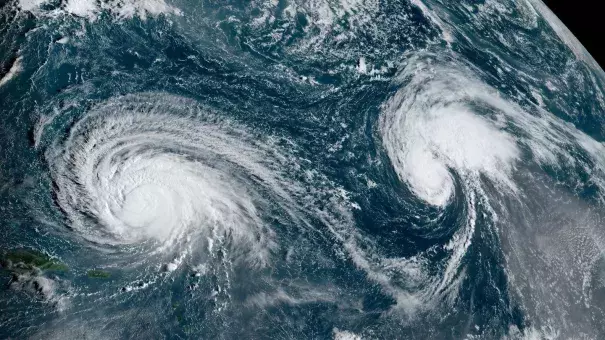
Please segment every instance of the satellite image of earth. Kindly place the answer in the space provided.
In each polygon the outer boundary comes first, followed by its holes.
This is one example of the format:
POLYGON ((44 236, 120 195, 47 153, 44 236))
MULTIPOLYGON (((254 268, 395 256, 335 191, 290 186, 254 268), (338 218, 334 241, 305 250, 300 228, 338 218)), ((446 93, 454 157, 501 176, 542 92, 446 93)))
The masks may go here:
POLYGON ((0 9, 0 338, 24 339, 605 339, 605 74, 576 38, 540 0, 1 0, 0 9))

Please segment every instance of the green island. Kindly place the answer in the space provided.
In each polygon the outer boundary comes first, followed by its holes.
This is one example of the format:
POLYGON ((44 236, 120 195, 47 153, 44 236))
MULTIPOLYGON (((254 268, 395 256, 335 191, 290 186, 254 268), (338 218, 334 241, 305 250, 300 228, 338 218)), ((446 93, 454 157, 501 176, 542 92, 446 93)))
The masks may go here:
POLYGON ((110 273, 105 271, 99 270, 90 270, 87 272, 87 276, 91 278, 108 278, 112 275, 110 273))
POLYGON ((4 267, 12 271, 29 271, 37 269, 47 271, 68 271, 68 266, 52 258, 45 254, 36 251, 23 249, 18 249, 16 250, 10 251, 3 256, 1 262, 4 267))

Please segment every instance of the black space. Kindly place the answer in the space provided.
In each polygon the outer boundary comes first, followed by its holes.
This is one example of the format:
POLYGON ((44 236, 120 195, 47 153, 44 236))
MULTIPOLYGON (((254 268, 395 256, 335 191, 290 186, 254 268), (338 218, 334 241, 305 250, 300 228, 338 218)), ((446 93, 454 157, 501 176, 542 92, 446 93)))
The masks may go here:
POLYGON ((605 69, 605 47, 603 46, 605 42, 605 2, 601 0, 584 1, 564 0, 542 0, 571 31, 591 54, 601 67, 605 69))

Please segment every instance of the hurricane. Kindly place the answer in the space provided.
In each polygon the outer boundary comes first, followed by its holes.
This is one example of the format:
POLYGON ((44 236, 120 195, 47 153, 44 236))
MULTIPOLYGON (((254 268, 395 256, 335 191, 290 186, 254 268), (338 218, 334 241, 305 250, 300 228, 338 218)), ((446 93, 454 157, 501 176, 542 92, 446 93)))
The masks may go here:
POLYGON ((211 247, 215 243, 232 243, 235 251, 249 249, 238 256, 249 255, 263 264, 273 246, 273 236, 265 221, 272 209, 279 211, 283 219, 296 221, 300 217, 295 210, 292 190, 301 190, 278 176, 278 167, 284 157, 267 145, 259 145, 243 132, 186 99, 158 94, 144 94, 118 99, 95 108, 70 128, 69 136, 63 141, 58 141, 46 154, 52 169, 56 199, 75 231, 89 241, 107 245, 145 243, 153 243, 152 253, 169 251, 176 247, 187 249, 187 243, 202 239, 211 247))
MULTIPOLYGON (((451 213, 451 209, 462 210, 457 215, 466 216, 447 247, 452 251, 445 272, 439 288, 443 290, 459 283, 454 278, 465 275, 462 260, 478 233, 493 233, 497 240, 513 251, 506 256, 511 286, 520 286, 518 293, 532 296, 549 307, 531 306, 539 316, 545 313, 562 322, 570 319, 573 313, 601 313, 589 310, 592 297, 586 290, 597 271, 598 259, 586 254, 600 254, 602 213, 585 202, 603 203, 603 157, 604 145, 538 106, 522 108, 478 78, 482 72, 464 64, 453 55, 447 56, 425 53, 410 58, 396 81, 406 84, 384 104, 379 126, 380 137, 399 179, 408 186, 415 196, 436 209, 435 223, 451 213), (566 306, 532 287, 539 284, 525 271, 543 261, 563 271, 563 276, 553 280, 552 287, 562 292, 556 299, 568 301, 566 306), (579 269, 568 263, 552 263, 553 252, 561 251, 563 246, 581 264, 579 269), (542 236, 551 232, 575 235, 570 238, 565 237, 557 245, 543 243, 542 236), (550 177, 555 172, 578 173, 558 182, 550 177), (573 309, 575 304, 584 305, 588 310, 573 309), (526 245, 526 239, 534 239, 535 246, 526 245), (547 210, 532 218, 527 217, 543 209, 547 210), (566 203, 555 205, 560 199, 566 203), (586 216, 579 219, 577 213, 586 216)), ((573 334, 574 330, 563 328, 546 334, 573 334)), ((548 323, 540 327, 553 327, 548 323)))

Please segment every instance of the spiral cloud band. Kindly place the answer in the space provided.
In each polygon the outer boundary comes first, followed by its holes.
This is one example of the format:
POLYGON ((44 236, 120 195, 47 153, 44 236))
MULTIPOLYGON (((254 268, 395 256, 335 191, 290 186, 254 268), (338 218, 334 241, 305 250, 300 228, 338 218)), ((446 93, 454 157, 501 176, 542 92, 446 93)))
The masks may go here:
POLYGON ((398 176, 421 200, 438 207, 445 207, 454 195, 455 183, 453 172, 460 177, 465 191, 481 190, 482 179, 487 179, 500 190, 516 195, 519 188, 512 177, 519 161, 525 158, 533 161, 540 166, 577 167, 590 174, 591 180, 601 188, 605 188, 602 179, 604 145, 540 107, 523 107, 509 100, 476 76, 476 70, 462 64, 454 57, 441 57, 428 53, 413 56, 399 75, 399 80, 405 84, 383 107, 383 114, 380 120, 380 131, 384 146, 398 176), (574 160, 572 150, 586 155, 580 160, 574 160))
POLYGON ((238 251, 245 248, 262 262, 273 245, 272 232, 263 220, 270 211, 278 211, 281 216, 272 218, 298 219, 298 215, 293 206, 291 196, 298 188, 281 177, 279 168, 284 157, 271 145, 252 140, 250 136, 190 100, 172 96, 151 94, 123 97, 95 108, 71 128, 67 138, 50 149, 47 154, 56 186, 56 200, 73 226, 84 238, 97 243, 115 245, 148 242, 157 245, 156 251, 169 250, 177 244, 203 235, 210 248, 215 241, 228 240, 237 246, 238 251))
MULTIPOLYGON (((425 289, 409 300, 421 300, 424 304, 455 292, 465 274, 463 258, 476 238, 476 230, 481 223, 496 231, 500 226, 506 233, 505 237, 528 217, 518 214, 533 205, 539 191, 545 205, 553 208, 561 198, 552 194, 565 185, 577 193, 592 187, 592 200, 603 203, 605 187, 604 145, 541 107, 517 104, 486 83, 478 70, 456 58, 455 54, 443 55, 420 53, 409 58, 397 79, 398 89, 382 108, 378 132, 387 155, 398 178, 419 201, 436 210, 436 216, 442 217, 453 211, 465 219, 459 219, 459 227, 444 248, 448 254, 441 273, 434 278, 426 279, 425 270, 414 276, 424 280, 421 286, 425 289), (552 169, 570 175, 566 183, 545 180, 552 169), (549 184, 547 189, 537 186, 538 178, 549 184)), ((416 274, 414 264, 403 268, 416 274)), ((528 254, 524 260, 536 261, 533 254, 528 254)), ((588 240, 595 237, 592 231, 585 236, 588 240)), ((594 214, 588 210, 584 214, 592 219, 594 214)), ((385 280, 391 288, 393 280, 389 277, 385 280)), ((440 227, 437 223, 431 223, 432 228, 440 227)), ((540 221, 529 228, 536 228, 540 221)), ((526 251, 520 248, 516 254, 526 251)))

